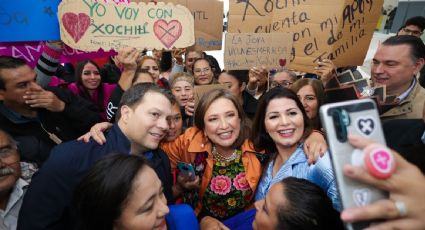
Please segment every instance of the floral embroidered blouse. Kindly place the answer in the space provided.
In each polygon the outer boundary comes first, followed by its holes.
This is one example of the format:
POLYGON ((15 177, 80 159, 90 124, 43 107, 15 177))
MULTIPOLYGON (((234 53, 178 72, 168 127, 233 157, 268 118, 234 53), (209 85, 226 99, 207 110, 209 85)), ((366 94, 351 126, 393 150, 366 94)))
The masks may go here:
POLYGON ((241 160, 241 151, 238 151, 239 156, 234 160, 224 165, 217 163, 214 164, 213 168, 212 177, 203 197, 202 204, 202 208, 200 213, 200 217, 205 216, 211 216, 220 220, 226 219, 243 211, 252 203, 253 193, 245 177, 245 170, 241 160))
MULTIPOLYGON (((220 195, 225 205, 224 200, 229 198, 238 189, 234 188, 234 181, 238 181, 237 185, 246 184, 252 192, 251 195, 246 191, 238 192, 249 198, 250 201, 245 207, 242 203, 236 205, 239 210, 243 211, 251 207, 258 182, 261 176, 262 169, 261 164, 257 156, 252 144, 249 140, 245 141, 240 148, 241 154, 237 167, 227 165, 226 169, 232 168, 234 172, 230 175, 227 169, 225 174, 220 174, 219 169, 213 157, 212 150, 212 145, 208 140, 203 131, 194 127, 186 129, 185 133, 172 142, 165 142, 161 143, 161 147, 167 154, 170 160, 171 168, 175 169, 178 162, 192 163, 194 167, 196 175, 200 176, 200 188, 195 190, 187 191, 183 194, 183 202, 192 206, 198 216, 202 218, 201 211, 206 215, 211 212, 212 208, 205 208, 205 206, 209 195, 217 195, 211 189, 211 185, 214 178, 218 176, 224 176, 229 177, 232 187, 229 193, 225 195, 220 195), (245 176, 245 180, 242 179, 242 172, 245 176), (213 176, 214 170, 216 171, 213 176), (241 175, 236 179, 239 174, 241 175), (207 195, 207 189, 209 190, 207 195), (239 208, 244 207, 244 209, 239 208)), ((226 204, 226 212, 228 217, 236 213, 236 209, 226 204)), ((223 185, 219 179, 223 177, 219 177, 214 180, 214 185, 223 185)), ((215 216, 219 219, 225 219, 224 214, 223 217, 215 216)), ((233 199, 228 201, 233 204, 233 199)), ((245 187, 239 187, 240 190, 245 187)))

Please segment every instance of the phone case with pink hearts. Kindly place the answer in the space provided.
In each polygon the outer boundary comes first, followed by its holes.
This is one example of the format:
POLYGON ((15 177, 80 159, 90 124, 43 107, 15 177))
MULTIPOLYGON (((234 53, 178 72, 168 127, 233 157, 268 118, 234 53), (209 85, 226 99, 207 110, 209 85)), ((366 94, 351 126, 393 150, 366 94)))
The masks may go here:
MULTIPOLYGON (((371 186, 353 180, 343 175, 343 166, 351 163, 351 158, 354 148, 347 142, 347 133, 360 135, 373 140, 378 143, 386 145, 381 125, 380 119, 375 102, 370 99, 361 99, 323 105, 320 109, 320 118, 326 134, 327 140, 330 150, 330 155, 342 204, 343 209, 368 205, 378 200, 389 197, 387 193, 371 186)), ((347 229, 364 229, 376 221, 366 222, 346 223, 347 229)))

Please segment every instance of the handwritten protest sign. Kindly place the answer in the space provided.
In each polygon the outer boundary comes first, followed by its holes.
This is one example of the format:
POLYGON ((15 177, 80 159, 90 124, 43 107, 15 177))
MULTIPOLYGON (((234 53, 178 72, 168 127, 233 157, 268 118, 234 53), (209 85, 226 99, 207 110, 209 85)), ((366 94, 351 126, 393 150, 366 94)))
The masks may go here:
POLYGON ((358 65, 362 64, 377 22, 383 2, 383 0, 319 0, 250 0, 242 1, 230 0, 229 32, 253 32, 257 33, 292 32, 294 45, 292 52, 290 67, 301 71, 314 72, 313 67, 318 60, 327 58, 333 60, 337 66, 358 65))
MULTIPOLYGON (((0 43, 0 55, 10 56, 22 59, 26 61, 28 65, 32 67, 32 68, 36 66, 37 62, 43 51, 44 42, 7 42, 5 43, 0 43)), ((102 51, 94 52, 87 52, 76 50, 70 47, 65 45, 62 54, 60 62, 63 63, 80 61, 81 60, 89 60, 94 58, 110 56, 117 53, 113 51, 107 52, 102 51)))
POLYGON ((60 0, 33 0, 30 2, 27 0, 18 0, 8 1, 2 0, 0 6, 0 41, 4 42, 21 41, 57 40, 60 38, 59 33, 59 24, 56 16, 58 3, 59 4, 60 0))
POLYGON ((96 2, 92 0, 83 0, 79 1, 69 0, 63 0, 59 6, 58 13, 60 24, 61 40, 73 48, 85 51, 94 51, 102 48, 105 50, 118 49, 130 46, 141 49, 145 48, 152 49, 160 49, 164 48, 169 49, 173 47, 180 48, 186 47, 194 44, 194 23, 193 18, 189 10, 183 6, 179 5, 167 4, 161 2, 148 4, 142 3, 137 4, 133 2, 128 5, 122 4, 107 4, 96 2))
MULTIPOLYGON (((195 28, 195 43, 194 50, 221 50, 222 46, 223 16, 223 2, 218 0, 165 0, 162 2, 170 2, 175 4, 180 4, 185 6, 189 9, 192 14, 194 18, 195 28)), ((131 2, 150 2, 150 0, 134 0, 131 2)))
POLYGON ((254 66, 264 66, 270 68, 284 67, 287 61, 290 57, 290 53, 292 49, 292 34, 286 33, 227 33, 225 43, 224 60, 225 70, 236 70, 249 69, 254 66))

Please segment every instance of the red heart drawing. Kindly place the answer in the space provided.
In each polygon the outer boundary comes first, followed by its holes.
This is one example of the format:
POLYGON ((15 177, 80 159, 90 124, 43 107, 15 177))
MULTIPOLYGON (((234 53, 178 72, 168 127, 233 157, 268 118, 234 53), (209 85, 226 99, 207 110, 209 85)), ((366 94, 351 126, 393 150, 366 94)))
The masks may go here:
POLYGON ((62 17, 62 22, 65 29, 71 36, 76 43, 81 39, 90 25, 90 18, 87 14, 83 13, 76 14, 68 12, 69 13, 65 13, 62 17))
POLYGON ((286 59, 279 59, 279 64, 282 68, 283 67, 286 65, 286 59))
POLYGON ((157 38, 168 48, 170 48, 179 37, 181 36, 182 32, 182 26, 180 22, 176 20, 172 20, 168 23, 164 20, 162 19, 157 21, 154 24, 154 33, 157 38))

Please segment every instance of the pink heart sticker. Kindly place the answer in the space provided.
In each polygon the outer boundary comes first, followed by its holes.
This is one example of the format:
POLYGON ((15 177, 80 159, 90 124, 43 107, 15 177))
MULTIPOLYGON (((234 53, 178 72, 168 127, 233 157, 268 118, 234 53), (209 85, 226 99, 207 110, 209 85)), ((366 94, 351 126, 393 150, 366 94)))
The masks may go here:
POLYGON ((65 13, 62 17, 62 23, 65 29, 70 35, 77 44, 80 39, 81 39, 87 30, 90 25, 90 18, 87 14, 83 13, 79 13, 77 16, 77 14, 68 12, 69 13, 65 13))
POLYGON ((170 48, 181 35, 182 33, 182 26, 180 22, 176 20, 172 20, 168 23, 164 20, 162 19, 157 21, 154 24, 154 33, 157 38, 166 46, 164 47, 170 48))
POLYGON ((381 150, 379 150, 372 153, 371 156, 372 163, 377 170, 383 173, 386 173, 391 171, 392 169, 392 157, 389 152, 381 150))

